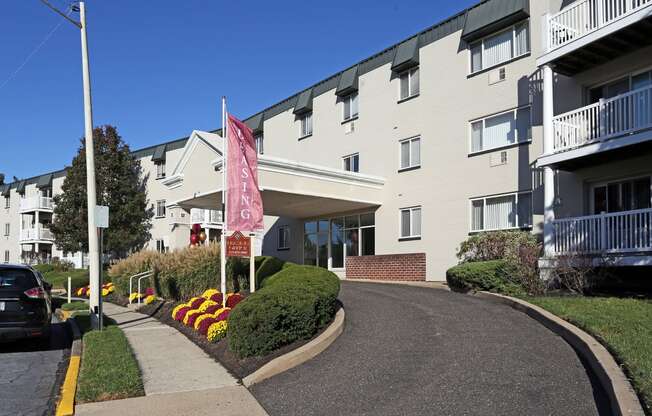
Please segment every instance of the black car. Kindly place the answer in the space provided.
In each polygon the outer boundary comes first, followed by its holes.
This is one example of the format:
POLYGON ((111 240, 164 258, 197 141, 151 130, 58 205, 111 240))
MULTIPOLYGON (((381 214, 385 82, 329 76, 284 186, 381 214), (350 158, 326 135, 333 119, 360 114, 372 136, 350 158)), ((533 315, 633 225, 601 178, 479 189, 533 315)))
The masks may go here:
POLYGON ((50 324, 52 316, 51 285, 44 280, 40 273, 28 266, 4 264, 0 266, 0 342, 26 338, 49 338, 50 324))

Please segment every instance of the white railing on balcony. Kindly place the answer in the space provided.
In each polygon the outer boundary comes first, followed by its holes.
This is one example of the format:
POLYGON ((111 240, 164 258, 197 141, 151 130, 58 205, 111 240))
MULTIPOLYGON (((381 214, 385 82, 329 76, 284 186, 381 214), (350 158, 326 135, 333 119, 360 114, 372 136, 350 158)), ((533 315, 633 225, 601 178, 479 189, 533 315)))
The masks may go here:
POLYGON ((32 197, 24 198, 20 200, 20 211, 26 211, 40 209, 53 210, 53 199, 50 197, 45 197, 36 196, 32 197))
POLYGON ((553 15, 549 16, 547 30, 547 51, 553 50, 624 17, 642 8, 652 5, 652 0, 581 0, 574 3, 568 7, 553 15))
POLYGON ((648 251, 652 251, 652 209, 637 210, 561 219, 553 221, 554 237, 554 246, 556 254, 581 254, 622 253, 648 251))
POLYGON ((20 241, 34 241, 41 240, 50 241, 54 239, 53 234, 49 228, 40 225, 35 227, 22 229, 20 231, 20 241))
POLYGON ((553 117, 554 141, 554 151, 558 152, 581 146, 590 143, 628 134, 645 129, 652 128, 652 86, 648 86, 595 103, 557 116, 553 117))
POLYGON ((191 209, 191 220, 192 224, 221 224, 222 220, 222 216, 221 211, 217 210, 193 209, 191 209))

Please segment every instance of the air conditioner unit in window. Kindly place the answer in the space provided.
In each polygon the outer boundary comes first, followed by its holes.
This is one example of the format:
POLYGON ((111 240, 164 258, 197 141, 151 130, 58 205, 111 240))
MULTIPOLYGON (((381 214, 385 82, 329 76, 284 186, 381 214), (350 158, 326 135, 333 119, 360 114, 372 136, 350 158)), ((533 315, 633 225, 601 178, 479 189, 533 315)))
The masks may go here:
POLYGON ((350 134, 354 132, 355 130, 355 123, 356 122, 352 121, 345 124, 345 134, 350 134))

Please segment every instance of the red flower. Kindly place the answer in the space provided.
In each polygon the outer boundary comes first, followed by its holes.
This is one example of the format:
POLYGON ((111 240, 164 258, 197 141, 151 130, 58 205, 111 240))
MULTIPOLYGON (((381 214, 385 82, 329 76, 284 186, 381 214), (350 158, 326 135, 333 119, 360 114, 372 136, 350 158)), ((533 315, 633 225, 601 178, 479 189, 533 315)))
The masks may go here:
POLYGON ((177 321, 182 322, 187 312, 193 308, 189 307, 183 307, 178 310, 174 318, 177 321))
POLYGON ((145 292, 145 297, 154 295, 154 289, 150 287, 148 287, 145 292))
POLYGON ((207 300, 203 298, 199 298, 192 301, 191 306, 192 309, 197 309, 207 300))
POLYGON ((233 308, 240 302, 244 299, 244 297, 238 293, 234 293, 228 297, 226 303, 226 307, 233 308))
POLYGON ((205 312, 209 314, 213 314, 219 310, 222 307, 221 304, 216 304, 218 305, 212 305, 207 308, 205 312))
POLYGON ((222 312, 215 318, 217 322, 228 319, 228 318, 231 311, 230 309, 222 312))
POLYGON ((214 323, 218 322, 219 321, 215 318, 207 318, 203 320, 200 322, 198 330, 202 335, 207 335, 208 330, 210 326, 214 323))
POLYGON ((195 322, 198 317, 204 315, 204 313, 195 313, 189 317, 187 322, 187 326, 192 327, 190 328, 194 327, 195 322))
POLYGON ((217 302, 220 305, 222 305, 223 299, 223 294, 221 293, 216 293, 210 296, 210 300, 217 302))

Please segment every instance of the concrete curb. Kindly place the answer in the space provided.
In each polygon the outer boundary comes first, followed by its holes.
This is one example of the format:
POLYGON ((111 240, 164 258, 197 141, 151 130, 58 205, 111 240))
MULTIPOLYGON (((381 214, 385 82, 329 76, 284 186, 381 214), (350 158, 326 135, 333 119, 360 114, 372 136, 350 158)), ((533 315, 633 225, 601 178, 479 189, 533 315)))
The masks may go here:
POLYGON ((586 361, 598 379, 608 396, 613 414, 625 416, 644 416, 644 412, 636 394, 622 370, 608 350, 593 337, 575 326, 551 313, 537 306, 516 298, 487 292, 476 292, 476 296, 488 300, 505 304, 530 316, 560 336, 576 350, 586 361))
POLYGON ((446 282, 440 281, 412 281, 404 280, 406 281, 396 280, 383 280, 361 279, 344 279, 345 282, 364 283, 388 284, 395 285, 400 285, 429 288, 444 290, 450 290, 446 282))
POLYGON ((67 416, 74 415, 74 403, 77 385, 77 380, 81 361, 82 345, 81 333, 74 319, 67 319, 66 321, 70 325, 73 336, 73 342, 71 348, 70 359, 69 364, 61 391, 61 396, 56 408, 55 416, 67 416))
POLYGON ((274 359, 253 373, 244 378, 242 382, 245 387, 249 387, 266 379, 281 373, 299 365, 313 358, 322 352, 334 342, 343 331, 345 318, 344 308, 343 307, 338 310, 333 321, 326 330, 317 337, 306 344, 292 351, 274 359))

